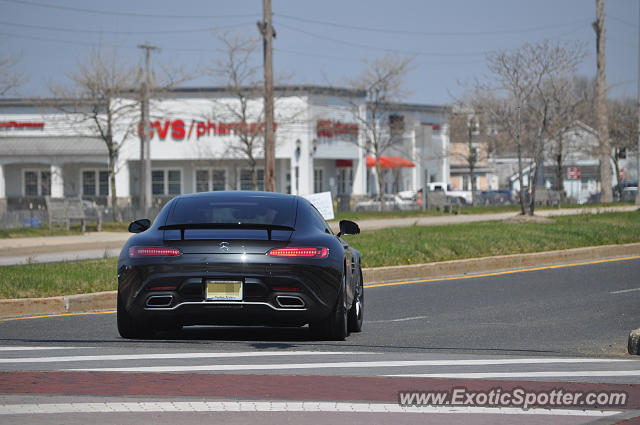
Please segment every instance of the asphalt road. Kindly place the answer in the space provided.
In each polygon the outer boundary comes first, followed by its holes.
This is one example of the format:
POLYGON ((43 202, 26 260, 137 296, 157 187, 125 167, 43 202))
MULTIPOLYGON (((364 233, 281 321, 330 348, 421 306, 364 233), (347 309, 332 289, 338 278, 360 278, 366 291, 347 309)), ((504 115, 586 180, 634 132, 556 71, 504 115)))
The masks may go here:
POLYGON ((319 342, 311 340, 307 328, 244 328, 190 327, 177 334, 160 334, 158 339, 151 341, 131 341, 121 339, 117 333, 114 314, 82 315, 23 320, 0 321, 0 345, 43 344, 89 344, 104 347, 146 347, 169 348, 211 347, 213 343, 216 350, 240 350, 267 347, 286 349, 345 349, 374 352, 410 352, 543 355, 624 356, 628 331, 640 327, 640 260, 628 260, 475 278, 469 278, 366 288, 365 332, 350 335, 345 342, 319 342))
MULTIPOLYGON (((165 333, 152 340, 130 341, 118 337, 113 313, 92 314, 0 321, 0 372, 0 423, 19 423, 30 413, 29 422, 48 423, 45 415, 34 413, 56 393, 60 398, 53 416, 67 413, 70 422, 86 420, 89 411, 112 412, 123 423, 132 409, 121 402, 134 400, 142 411, 166 412, 153 418, 172 420, 184 408, 186 423, 196 422, 229 409, 263 411, 261 407, 248 407, 238 400, 304 400, 340 402, 353 417, 343 416, 335 421, 365 422, 372 408, 351 404, 355 399, 392 409, 374 421, 378 423, 478 422, 499 423, 503 418, 486 411, 434 411, 397 418, 397 390, 456 386, 519 386, 536 390, 561 386, 582 391, 623 389, 634 399, 625 409, 640 409, 640 361, 624 353, 629 330, 640 327, 640 260, 627 260, 489 276, 373 286, 366 289, 365 332, 351 335, 345 342, 319 342, 311 339, 307 327, 291 329, 274 328, 192 327, 177 333, 165 333), (198 408, 169 404, 181 400, 193 401, 234 399, 240 405, 203 405, 198 408), (11 415, 11 405, 25 404, 24 413, 11 415), (86 401, 86 409, 70 406, 80 398, 86 401), (167 401, 168 405, 154 405, 158 400, 167 401), (111 397, 106 405, 100 394, 111 397)), ((587 423, 596 410, 580 410, 561 417, 538 417, 535 410, 503 422, 549 423, 587 423)), ((323 423, 329 416, 317 416, 320 407, 278 407, 278 414, 268 416, 275 423, 284 419, 323 423)), ((253 419, 240 413, 228 419, 229 424, 253 419)), ((97 422, 110 420, 98 415, 97 422)))

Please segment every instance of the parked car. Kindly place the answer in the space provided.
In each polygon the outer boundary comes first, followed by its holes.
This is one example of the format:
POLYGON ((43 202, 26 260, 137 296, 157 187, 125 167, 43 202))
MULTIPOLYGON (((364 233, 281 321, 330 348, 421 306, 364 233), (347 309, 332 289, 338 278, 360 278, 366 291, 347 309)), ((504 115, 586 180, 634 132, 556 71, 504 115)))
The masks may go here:
MULTIPOLYGON (((408 192, 401 192, 397 194, 387 194, 383 195, 384 205, 385 210, 411 210, 417 208, 417 204, 414 196, 411 195, 412 192, 406 191, 408 192)), ((364 200, 355 203, 354 207, 356 211, 377 211, 380 207, 380 201, 375 198, 372 198, 364 200)))
POLYGON ((308 324, 316 334, 325 338, 343 340, 349 332, 360 332, 363 323, 364 297, 360 253, 349 245, 341 236, 360 233, 358 224, 342 219, 339 233, 335 236, 322 216, 310 202, 301 197, 275 193, 233 191, 200 193, 178 196, 166 204, 152 224, 147 218, 130 223, 129 232, 137 233, 129 239, 120 253, 118 265, 117 323, 120 336, 127 338, 145 337, 160 329, 176 329, 190 325, 273 325, 300 326, 308 324))
POLYGON ((447 196, 453 197, 462 198, 466 204, 471 204, 472 200, 472 191, 467 191, 461 190, 459 191, 451 190, 451 186, 442 182, 432 182, 427 184, 427 189, 430 191, 444 191, 447 196))

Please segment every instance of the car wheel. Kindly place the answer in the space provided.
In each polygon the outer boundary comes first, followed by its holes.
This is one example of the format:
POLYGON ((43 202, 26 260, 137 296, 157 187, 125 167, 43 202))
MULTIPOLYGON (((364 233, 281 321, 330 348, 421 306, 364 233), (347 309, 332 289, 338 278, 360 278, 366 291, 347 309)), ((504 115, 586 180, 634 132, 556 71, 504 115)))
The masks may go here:
POLYGON ((322 337, 331 340, 344 341, 348 334, 348 310, 346 299, 346 274, 343 274, 341 289, 335 306, 332 313, 327 318, 322 321, 310 324, 311 331, 316 334, 322 337))
POLYGON ((361 332, 363 323, 364 311, 364 292, 363 287, 362 272, 359 268, 359 285, 351 307, 349 311, 348 318, 348 332, 361 332))
POLYGON ((143 324, 133 319, 133 318, 126 310, 123 302, 119 293, 118 292, 117 301, 117 325, 120 336, 128 339, 145 337, 151 335, 151 329, 143 324))

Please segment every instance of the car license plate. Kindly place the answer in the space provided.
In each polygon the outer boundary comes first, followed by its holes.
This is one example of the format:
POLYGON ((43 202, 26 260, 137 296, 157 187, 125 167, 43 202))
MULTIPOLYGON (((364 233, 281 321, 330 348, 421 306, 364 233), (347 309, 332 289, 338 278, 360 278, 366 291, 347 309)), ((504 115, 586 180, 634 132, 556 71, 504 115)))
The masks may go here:
POLYGON ((206 300, 242 300, 243 294, 242 281, 206 280, 206 300))

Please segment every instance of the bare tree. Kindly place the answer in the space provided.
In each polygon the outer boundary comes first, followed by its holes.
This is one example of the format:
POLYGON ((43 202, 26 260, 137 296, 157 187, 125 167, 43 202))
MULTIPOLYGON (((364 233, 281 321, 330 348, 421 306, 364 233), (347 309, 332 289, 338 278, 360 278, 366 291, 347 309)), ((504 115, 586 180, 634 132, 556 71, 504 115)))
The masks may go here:
POLYGON ((502 97, 504 101, 490 102, 487 109, 494 122, 499 123, 508 134, 515 136, 514 141, 518 158, 521 210, 522 214, 526 214, 523 174, 523 153, 527 150, 532 154, 534 175, 529 180, 530 191, 528 213, 532 215, 535 209, 535 183, 544 166, 544 146, 554 122, 562 116, 554 105, 554 89, 562 79, 574 74, 577 66, 585 56, 583 45, 573 43, 554 43, 547 40, 534 44, 528 43, 517 49, 500 51, 487 55, 487 59, 491 83, 477 83, 476 89, 490 93, 494 99, 502 97), (529 143, 528 149, 524 143, 529 143))
POLYGON ((591 99, 576 88, 575 78, 550 78, 546 83, 545 92, 549 93, 549 104, 551 109, 550 120, 547 133, 548 137, 544 146, 545 157, 555 163, 554 190, 564 196, 564 183, 563 167, 567 156, 584 149, 585 147, 568 137, 572 128, 585 118, 586 108, 583 107, 588 104, 591 99))
POLYGON ((110 201, 115 221, 122 221, 117 199, 115 176, 117 172, 117 159, 121 147, 130 134, 134 132, 137 125, 138 100, 124 97, 125 93, 130 93, 136 78, 136 67, 130 65, 117 55, 116 50, 107 51, 94 48, 86 59, 78 63, 78 69, 69 75, 73 87, 69 89, 59 85, 50 87, 54 97, 73 100, 75 105, 70 109, 65 107, 64 112, 68 113, 70 118, 80 124, 88 125, 105 143, 108 153, 108 162, 109 184, 111 195, 110 201))
POLYGON ((404 87, 406 78, 413 58, 401 57, 392 54, 388 54, 370 61, 365 61, 365 66, 360 75, 347 81, 350 88, 366 93, 366 102, 362 111, 360 104, 353 103, 352 108, 360 126, 365 131, 365 150, 375 156, 378 187, 378 198, 380 202, 380 209, 384 208, 383 201, 383 176, 380 158, 387 150, 402 143, 394 126, 399 124, 394 122, 392 113, 394 104, 398 102, 409 94, 404 87))
POLYGON ((472 199, 472 205, 477 205, 477 186, 475 176, 475 171, 478 163, 488 159, 488 138, 486 122, 482 107, 482 102, 480 98, 468 97, 463 103, 459 105, 449 117, 450 135, 450 149, 453 156, 457 157, 466 163, 469 169, 468 174, 471 183, 472 199), (455 145, 463 146, 463 148, 453 149, 455 145), (483 149, 479 147, 481 144, 487 147, 483 149))
POLYGON ((14 56, 8 54, 0 57, 0 96, 4 96, 11 93, 26 81, 26 77, 17 73, 14 68, 20 60, 14 56))
POLYGON ((260 40, 236 34, 215 34, 216 38, 224 45, 224 54, 213 61, 212 66, 207 70, 217 83, 224 87, 232 97, 231 101, 220 101, 214 100, 218 110, 216 114, 239 124, 234 131, 240 143, 234 143, 227 147, 229 152, 232 156, 239 156, 246 159, 251 172, 251 177, 253 190, 258 190, 257 168, 258 162, 264 155, 264 135, 257 124, 263 120, 264 108, 260 103, 262 92, 261 68, 259 62, 256 61, 260 46, 260 40))
MULTIPOLYGON (((235 33, 214 33, 215 37, 221 42, 224 47, 222 55, 213 60, 211 65, 204 71, 213 79, 216 84, 224 88, 231 98, 212 99, 215 109, 206 119, 219 118, 233 123, 232 133, 237 137, 237 142, 229 145, 225 154, 233 158, 242 158, 246 160, 250 170, 253 191, 258 189, 258 163, 265 158, 265 140, 266 128, 264 122, 263 80, 262 65, 258 59, 262 40, 235 33)), ((296 121, 298 116, 304 111, 281 113, 279 99, 275 99, 274 106, 275 119, 274 132, 281 125, 296 121)), ((289 79, 290 75, 280 74, 275 77, 278 84, 289 79)))
POLYGON ((608 111, 609 115, 608 119, 609 125, 610 144, 612 149, 611 156, 615 169, 616 176, 618 176, 618 196, 622 196, 622 186, 620 183, 621 170, 619 160, 627 155, 637 147, 638 133, 638 124, 636 100, 629 98, 621 99, 610 100, 608 111))

